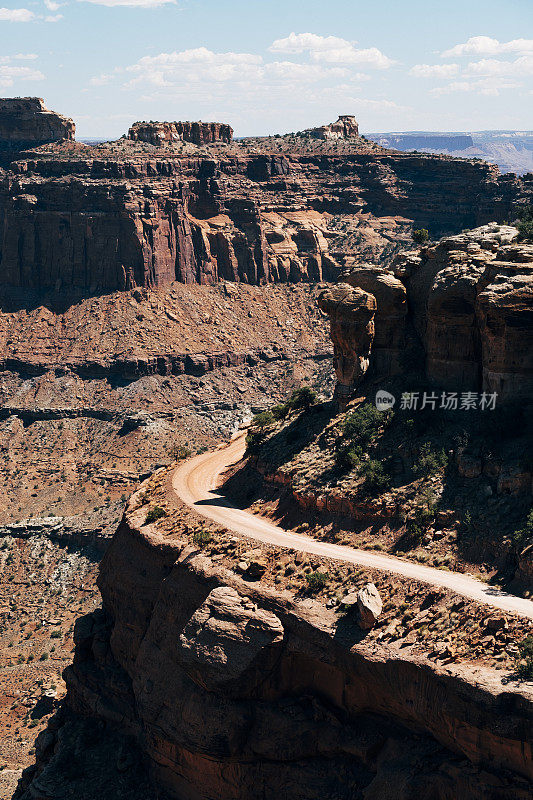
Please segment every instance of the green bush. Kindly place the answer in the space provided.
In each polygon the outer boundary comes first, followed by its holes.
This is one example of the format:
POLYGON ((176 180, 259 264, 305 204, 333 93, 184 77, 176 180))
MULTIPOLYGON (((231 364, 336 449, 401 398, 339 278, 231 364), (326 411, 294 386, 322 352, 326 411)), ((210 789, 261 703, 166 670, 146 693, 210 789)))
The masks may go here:
POLYGON ((192 453, 190 449, 187 445, 179 444, 173 444, 170 449, 170 453, 171 457, 175 460, 183 460, 190 457, 192 453))
POLYGON ((365 486, 369 492, 374 493, 382 492, 389 488, 391 484, 391 475, 387 470, 383 462, 371 458, 368 462, 364 462, 359 473, 365 477, 365 486))
POLYGON ((517 673, 519 677, 528 680, 533 680, 533 635, 528 635, 519 646, 519 655, 517 659, 517 673))
POLYGON ((413 231, 412 237, 414 242, 418 244, 423 244, 429 241, 429 233, 427 229, 421 228, 422 229, 417 229, 413 231))
POLYGON ((290 407, 296 410, 301 410, 299 409, 307 410, 317 402, 317 394, 311 387, 304 386, 293 391, 289 400, 290 407))
POLYGON ((319 571, 315 571, 304 575, 307 583, 307 589, 310 593, 314 593, 318 592, 326 586, 328 581, 328 573, 324 573, 319 571))
POLYGON ((336 444, 336 462, 338 467, 345 470, 354 468, 359 466, 370 444, 376 439, 383 424, 388 424, 392 418, 393 412, 380 412, 373 404, 365 403, 358 408, 345 419, 340 436, 336 444))
POLYGON ((263 430, 250 430, 246 436, 245 440, 247 448, 247 452, 250 454, 254 454, 258 452, 261 444, 264 440, 265 436, 263 430))
POLYGON ((277 421, 284 420, 288 415, 291 409, 290 403, 286 402, 288 403, 278 404, 272 407, 271 411, 273 418, 277 421))
POLYGON ((422 446, 419 452, 418 459, 413 466, 413 470, 415 474, 425 477, 432 476, 444 470, 447 466, 448 458, 443 449, 439 451, 432 448, 431 443, 425 442, 422 446))
POLYGON ((145 521, 145 524, 151 524, 164 517, 167 516, 167 512, 161 507, 157 505, 150 507, 147 513, 145 521))
POLYGON ((208 544, 211 540, 211 535, 208 531, 202 530, 194 533, 193 540, 196 545, 203 547, 208 544))
POLYGON ((526 547, 533 543, 533 507, 527 517, 526 522, 523 528, 516 531, 512 534, 512 540, 519 551, 523 550, 526 547))
POLYGON ((528 241, 533 241, 533 204, 520 213, 519 219, 516 225, 518 229, 521 239, 528 241))
POLYGON ((272 424, 274 421, 274 417, 271 411, 264 411, 259 413, 254 416, 251 423, 253 427, 262 428, 272 424))

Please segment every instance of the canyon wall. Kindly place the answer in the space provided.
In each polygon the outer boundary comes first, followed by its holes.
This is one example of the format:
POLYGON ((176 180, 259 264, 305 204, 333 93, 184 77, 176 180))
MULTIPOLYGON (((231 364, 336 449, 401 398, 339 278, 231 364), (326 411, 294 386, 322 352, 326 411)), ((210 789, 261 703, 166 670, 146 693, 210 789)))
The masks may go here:
MULTIPOLYGON (((77 621, 75 663, 67 670, 68 708, 79 716, 97 719, 134 737, 159 788, 173 798, 232 800, 285 796, 305 800, 310 797, 409 800, 422 797, 434 800, 527 800, 533 764, 529 734, 533 707, 531 695, 504 688, 496 672, 473 673, 467 665, 442 667, 404 651, 383 646, 370 648, 346 623, 336 625, 334 614, 315 601, 296 602, 287 595, 241 578, 204 556, 200 550, 158 533, 154 526, 142 527, 147 507, 137 511, 134 499, 101 565, 99 583, 105 608, 77 621)), ((17 796, 36 797, 59 766, 61 746, 52 732, 38 743, 38 768, 25 777, 31 788, 17 796)))
MULTIPOLYGON (((6 289, 88 293, 167 284, 173 281, 211 284, 223 279, 252 283, 335 280, 350 257, 388 263, 410 239, 412 227, 429 227, 435 235, 510 217, 516 202, 526 194, 526 184, 513 176, 501 176, 496 168, 480 161, 387 151, 356 136, 357 124, 351 117, 341 117, 324 139, 306 135, 233 141, 231 127, 215 123, 137 123, 130 131, 130 138, 94 147, 68 141, 19 154, 0 175, 0 282, 6 289)), ((25 105, 10 112, 11 126, 20 127, 26 117, 25 105)), ((40 100, 31 100, 31 118, 49 117, 40 100)), ((63 120, 60 135, 71 140, 74 130, 63 120)), ((34 145, 43 141, 42 127, 34 123, 34 145)))

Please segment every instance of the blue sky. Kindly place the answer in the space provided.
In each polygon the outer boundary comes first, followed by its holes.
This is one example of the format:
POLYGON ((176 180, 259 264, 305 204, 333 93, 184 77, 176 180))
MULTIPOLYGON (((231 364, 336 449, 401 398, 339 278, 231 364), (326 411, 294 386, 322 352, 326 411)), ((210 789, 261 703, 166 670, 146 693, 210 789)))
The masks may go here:
POLYGON ((121 135, 135 119, 200 119, 230 122, 238 135, 286 132, 333 120, 340 113, 355 113, 362 131, 533 129, 533 0, 447 0, 441 4, 430 0, 382 0, 378 3, 365 0, 115 0, 0 0, 0 96, 40 95, 50 108, 75 118, 79 137, 121 135))

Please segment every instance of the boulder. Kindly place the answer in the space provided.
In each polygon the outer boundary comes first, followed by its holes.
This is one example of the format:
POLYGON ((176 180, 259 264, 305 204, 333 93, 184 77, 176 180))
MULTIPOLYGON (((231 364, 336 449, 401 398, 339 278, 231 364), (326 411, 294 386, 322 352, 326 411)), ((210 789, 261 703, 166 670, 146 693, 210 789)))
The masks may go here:
POLYGON ((383 604, 379 593, 376 587, 373 583, 369 583, 357 592, 357 603, 356 607, 357 613, 357 622, 360 628, 364 630, 370 630, 375 624, 383 609, 383 604))

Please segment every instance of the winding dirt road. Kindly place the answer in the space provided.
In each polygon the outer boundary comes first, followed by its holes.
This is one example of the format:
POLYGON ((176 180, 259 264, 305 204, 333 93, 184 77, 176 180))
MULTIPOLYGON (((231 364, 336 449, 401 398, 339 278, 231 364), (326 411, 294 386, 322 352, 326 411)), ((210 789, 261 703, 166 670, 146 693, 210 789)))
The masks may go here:
POLYGON ((181 500, 201 515, 232 531, 258 541, 320 556, 335 559, 416 579, 434 586, 449 589, 465 597, 499 609, 533 619, 533 601, 514 596, 467 575, 440 570, 379 553, 323 542, 304 535, 290 532, 250 513, 231 506, 216 490, 221 475, 228 467, 241 459, 245 450, 245 434, 241 434, 229 444, 214 451, 202 454, 180 464, 174 474, 172 481, 173 489, 181 500))

